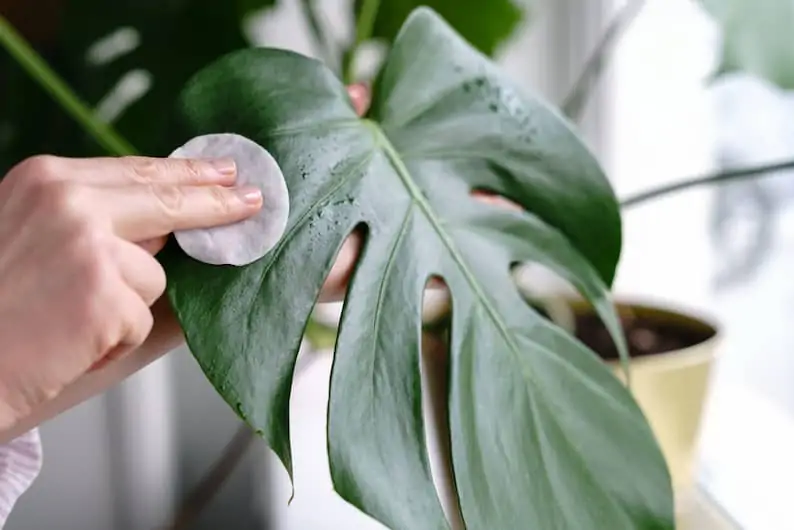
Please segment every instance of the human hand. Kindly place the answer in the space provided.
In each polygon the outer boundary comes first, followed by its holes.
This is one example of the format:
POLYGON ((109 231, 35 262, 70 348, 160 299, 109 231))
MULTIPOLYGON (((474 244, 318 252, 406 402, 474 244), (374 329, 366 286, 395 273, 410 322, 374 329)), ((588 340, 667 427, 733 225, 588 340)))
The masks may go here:
POLYGON ((166 284, 165 274, 153 255, 162 245, 165 236, 174 230, 213 226, 241 220, 258 211, 262 203, 261 192, 251 188, 232 188, 236 176, 233 160, 203 161, 129 157, 121 158, 70 159, 42 155, 20 163, 0 183, 0 341, 4 349, 0 358, 0 429, 7 429, 29 414, 35 407, 59 394, 69 384, 98 364, 121 357, 140 346, 148 337, 154 321, 150 307, 162 295, 166 284))

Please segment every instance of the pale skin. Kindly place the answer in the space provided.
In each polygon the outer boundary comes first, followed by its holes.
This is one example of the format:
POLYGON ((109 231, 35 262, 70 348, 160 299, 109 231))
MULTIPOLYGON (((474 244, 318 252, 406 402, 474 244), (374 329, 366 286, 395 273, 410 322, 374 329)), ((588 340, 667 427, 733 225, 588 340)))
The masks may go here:
MULTIPOLYGON (((78 159, 43 156, 28 159, 10 171, 0 184, 0 339, 0 443, 7 441, 114 385, 184 343, 183 333, 164 295, 166 276, 155 257, 173 230, 215 226, 245 219, 260 209, 264 199, 256 189, 234 187, 235 168, 232 160, 184 160, 135 157, 78 159)), ((363 243, 359 233, 348 236, 321 290, 320 301, 341 300, 363 243)), ((362 115, 369 104, 369 94, 365 86, 355 85, 347 88, 355 109, 362 115)), ((502 198, 479 193, 477 199, 503 206, 517 207, 502 198)))

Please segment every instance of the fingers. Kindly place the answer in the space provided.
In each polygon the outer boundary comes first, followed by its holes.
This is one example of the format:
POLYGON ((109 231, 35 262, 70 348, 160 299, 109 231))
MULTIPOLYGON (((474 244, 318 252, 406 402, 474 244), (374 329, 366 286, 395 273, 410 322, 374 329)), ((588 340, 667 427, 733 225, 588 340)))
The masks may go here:
POLYGON ((210 227, 240 221, 258 212, 262 204, 261 190, 247 187, 230 188, 236 179, 236 167, 233 160, 222 159, 213 160, 163 159, 136 157, 83 159, 73 159, 50 156, 31 157, 15 168, 12 178, 27 195, 25 205, 42 203, 53 216, 56 209, 73 217, 92 218, 96 221, 96 212, 102 213, 101 223, 109 220, 119 236, 134 242, 160 238, 176 230, 210 227))
POLYGON ((230 188, 222 186, 183 186, 158 183, 147 186, 132 186, 123 191, 113 190, 98 192, 98 202, 107 208, 116 234, 120 237, 133 241, 143 241, 160 237, 177 230, 211 227, 240 221, 256 213, 262 206, 263 197, 259 189, 252 187, 230 188), (102 200, 102 193, 107 196, 102 200))
POLYGON ((99 185, 120 186, 139 184, 166 183, 178 185, 232 185, 236 178, 236 166, 234 160, 226 158, 216 159, 198 159, 156 158, 133 156, 115 157, 72 159, 68 158, 58 159, 63 166, 61 173, 66 176, 99 185))
POLYGON ((117 303, 123 308, 123 317, 120 323, 121 329, 119 342, 102 357, 95 361, 88 371, 96 370, 107 363, 122 357, 141 346, 146 340, 152 330, 154 323, 154 318, 150 308, 137 293, 131 289, 127 289, 120 295, 117 303))
POLYGON ((144 344, 115 362, 97 362, 89 372, 80 377, 54 398, 41 403, 11 428, 0 432, 0 443, 4 443, 15 438, 46 421, 64 412, 120 383, 180 345, 182 341, 181 329, 167 301, 162 298, 151 308, 155 318, 155 323, 144 344))
MULTIPOLYGON (((93 290, 92 300, 87 301, 86 315, 83 326, 86 337, 92 344, 90 350, 91 356, 83 370, 96 365, 108 357, 117 358, 140 346, 147 338, 153 326, 153 317, 149 306, 135 289, 128 284, 125 275, 129 276, 129 272, 124 272, 117 266, 111 265, 104 270, 115 268, 116 270, 102 274, 102 280, 95 280, 97 286, 93 290)), ((133 281, 140 287, 144 282, 139 278, 133 281)), ((152 286, 146 289, 152 291, 152 286)))
POLYGON ((156 300, 160 298, 166 287, 166 276, 162 267, 152 255, 144 248, 138 245, 118 239, 114 249, 116 262, 123 280, 141 299, 148 307, 152 306, 156 300))
POLYGON ((167 242, 167 236, 162 236, 138 242, 138 245, 147 252, 153 256, 159 253, 165 246, 167 242))

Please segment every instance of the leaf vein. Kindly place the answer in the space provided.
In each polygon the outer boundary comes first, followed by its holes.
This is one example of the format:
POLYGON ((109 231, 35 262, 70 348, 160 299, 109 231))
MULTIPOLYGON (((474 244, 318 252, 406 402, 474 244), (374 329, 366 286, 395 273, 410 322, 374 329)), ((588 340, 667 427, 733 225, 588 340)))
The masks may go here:
MULTIPOLYGON (((505 324, 479 284, 479 283, 446 231, 442 229, 442 221, 438 219, 402 161, 401 157, 383 131, 374 122, 365 121, 375 132, 377 140, 384 150, 390 162, 412 198, 429 222, 457 265, 472 290, 488 314, 516 360, 520 359, 520 354, 518 346, 505 324)), ((528 379, 532 380, 531 374, 527 374, 528 379)))
MULTIPOLYGON (((452 94, 459 90, 467 83, 473 83, 482 77, 481 75, 467 77, 463 79, 458 83, 445 90, 443 90, 435 97, 424 104, 418 106, 410 113, 400 114, 404 116, 402 120, 388 123, 388 128, 392 128, 397 129, 405 127, 417 119, 450 96, 452 94)), ((386 126, 387 122, 382 125, 386 126)))
MULTIPOLYGON (((276 265, 288 243, 299 230, 304 227, 313 214, 326 205, 339 189, 351 181, 354 176, 365 166, 371 161, 374 155, 374 151, 370 151, 366 156, 341 178, 337 180, 333 186, 324 195, 302 214, 293 226, 281 239, 274 250, 272 259, 264 265, 257 288, 256 293, 261 292, 265 281, 268 276, 271 269, 276 265)), ((250 306, 247 315, 247 328, 250 330, 253 326, 251 320, 254 312, 250 306)), ((256 299, 254 297, 251 301, 252 306, 256 299)))
POLYGON ((277 128, 266 133, 268 137, 276 137, 293 135, 298 134, 309 134, 323 132, 329 130, 333 130, 341 128, 352 128, 360 123, 360 119, 354 119, 346 118, 344 119, 337 119, 319 123, 314 123, 306 125, 299 125, 292 127, 287 127, 277 128))
POLYGON ((397 251, 408 230, 410 216, 413 210, 413 203, 411 203, 402 219, 398 235, 393 244, 389 255, 380 285, 376 302, 375 315, 375 319, 373 323, 373 330, 375 339, 377 340, 381 317, 382 307, 387 285, 387 280, 396 261, 397 251))

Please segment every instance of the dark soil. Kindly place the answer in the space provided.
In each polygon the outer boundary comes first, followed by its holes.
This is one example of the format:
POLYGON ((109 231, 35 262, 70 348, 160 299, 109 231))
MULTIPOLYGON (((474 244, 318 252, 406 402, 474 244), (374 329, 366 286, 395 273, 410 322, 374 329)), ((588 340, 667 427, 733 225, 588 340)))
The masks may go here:
MULTIPOLYGON (((637 357, 660 354, 696 345, 709 339, 714 335, 715 331, 707 326, 686 325, 658 314, 652 316, 636 315, 621 315, 621 321, 627 340, 630 357, 637 357)), ((589 312, 583 312, 576 315, 576 337, 603 359, 609 361, 619 359, 617 349, 608 332, 596 314, 589 312)), ((534 309, 547 318, 546 312, 540 307, 533 305, 534 309)))
MULTIPOLYGON (((700 328, 692 327, 660 318, 636 317, 623 318, 622 322, 628 343, 630 356, 637 357, 664 353, 692 346, 707 340, 713 335, 713 331, 707 328, 700 328)), ((577 316, 576 323, 577 336, 581 341, 606 360, 618 360, 618 352, 609 334, 597 316, 593 314, 582 314, 577 316)))

